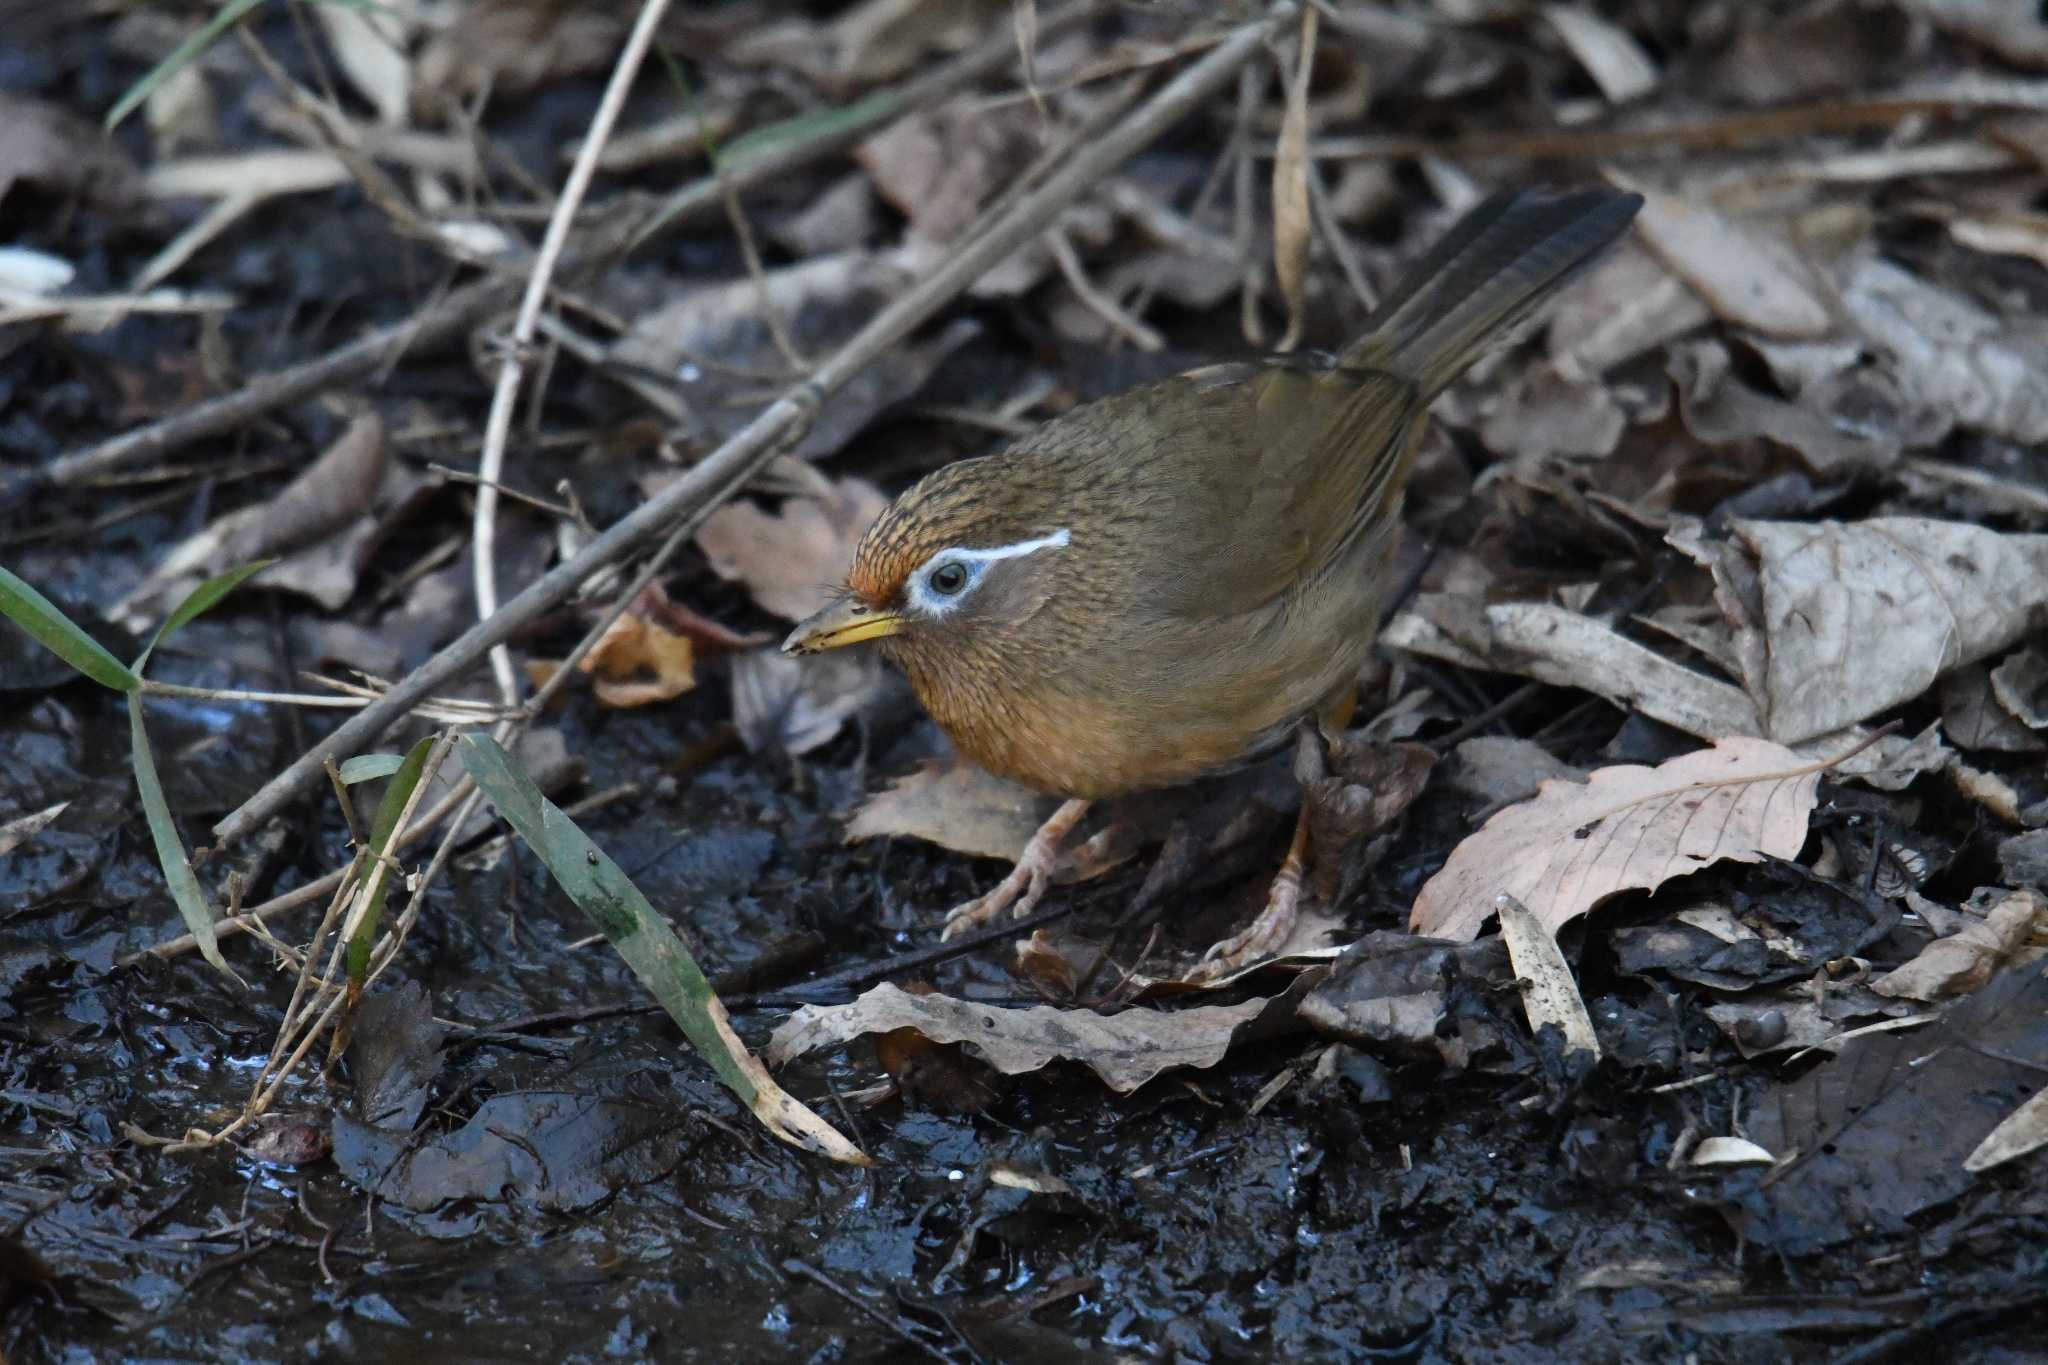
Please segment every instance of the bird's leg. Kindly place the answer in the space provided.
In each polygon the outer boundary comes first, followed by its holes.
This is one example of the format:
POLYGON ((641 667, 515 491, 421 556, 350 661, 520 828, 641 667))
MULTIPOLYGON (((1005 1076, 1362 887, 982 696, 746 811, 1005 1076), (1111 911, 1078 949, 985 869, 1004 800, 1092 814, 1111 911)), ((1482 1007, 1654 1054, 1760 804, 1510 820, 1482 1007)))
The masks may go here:
POLYGON ((946 941, 992 918, 1008 907, 1018 919, 1029 913, 1043 895, 1065 839, 1081 821, 1091 804, 1088 800, 1069 799, 1047 818, 1027 843, 1009 874, 992 891, 956 907, 948 914, 941 938, 946 941))
POLYGON ((1283 864, 1271 884, 1266 904, 1250 926, 1240 933, 1213 944, 1190 976, 1190 981, 1205 981, 1227 976, 1261 958, 1272 955, 1293 931, 1304 881, 1309 845, 1309 810, 1305 801, 1298 815, 1296 828, 1283 864))

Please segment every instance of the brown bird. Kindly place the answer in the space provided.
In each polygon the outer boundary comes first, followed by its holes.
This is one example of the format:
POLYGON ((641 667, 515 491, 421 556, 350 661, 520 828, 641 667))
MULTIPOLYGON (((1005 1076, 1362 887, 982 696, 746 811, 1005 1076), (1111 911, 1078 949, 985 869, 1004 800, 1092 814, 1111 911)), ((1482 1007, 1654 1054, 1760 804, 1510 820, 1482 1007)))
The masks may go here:
MULTIPOLYGON (((863 535, 842 597, 796 627, 782 648, 797 655, 875 640, 906 672, 920 700, 963 755, 991 772, 1065 798, 997 888, 948 915, 947 937, 1011 907, 1021 917, 1041 897, 1061 844, 1095 799, 1185 782, 1238 764, 1280 743, 1304 718, 1348 714, 1354 682, 1373 645, 1399 527, 1404 486, 1431 401, 1629 226, 1641 197, 1595 189, 1560 196, 1528 192, 1493 196, 1464 217, 1375 311, 1367 331, 1338 355, 1302 355, 1211 365, 1074 408, 998 454, 944 466, 899 496, 863 535)), ((1271 950, 1291 928, 1307 851, 1306 812, 1265 910, 1251 928, 1209 950, 1211 975, 1271 950)))

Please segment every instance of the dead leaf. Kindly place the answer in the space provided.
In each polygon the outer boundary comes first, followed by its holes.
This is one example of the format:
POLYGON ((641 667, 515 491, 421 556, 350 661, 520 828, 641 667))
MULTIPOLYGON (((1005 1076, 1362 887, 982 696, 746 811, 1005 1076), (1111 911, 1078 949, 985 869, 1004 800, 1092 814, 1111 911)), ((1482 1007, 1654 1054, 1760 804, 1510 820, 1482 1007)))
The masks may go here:
POLYGON ((1900 8, 1926 17, 1934 24, 1970 42, 1983 44, 2012 64, 2040 69, 2048 68, 2048 24, 2044 24, 2040 13, 2006 0, 1901 0, 1900 8))
POLYGON ((69 806, 70 801, 64 801, 0 824, 0 855, 5 855, 46 827, 69 806))
POLYGON ((1691 286, 1723 320, 1775 337, 1812 338, 1827 334, 1834 321, 1819 274, 1780 232, 1767 225, 1726 215, 1704 202, 1629 182, 1625 187, 1643 192, 1646 201, 1634 224, 1641 239, 1671 271, 1691 286))
POLYGON ((1731 738, 1652 768, 1623 764, 1594 771, 1585 785, 1546 780, 1533 800, 1502 811, 1458 845, 1442 869, 1421 889, 1409 925, 1418 934, 1472 940, 1502 894, 1515 896, 1552 932, 1622 889, 1648 889, 1721 860, 1760 862, 1764 854, 1791 859, 1803 845, 1821 770, 1780 745, 1751 738, 1731 738))
POLYGON ((1622 103, 1648 93, 1657 84, 1657 69, 1637 41, 1625 29, 1585 9, 1555 2, 1544 4, 1542 14, 1610 103, 1622 103))
POLYGON ((1495 905, 1532 1034, 1540 1034, 1545 1024, 1556 1027, 1562 1036, 1564 1053, 1586 1052, 1596 1063, 1602 1054, 1598 1038, 1572 972, 1556 942, 1553 931, 1545 927, 1532 912, 1511 895, 1498 895, 1495 905))
POLYGON ((2026 1155, 2048 1144, 2048 1088, 2036 1092, 1995 1127, 1964 1160, 1964 1169, 1972 1173, 1981 1172, 2026 1155))
POLYGON ((995 776, 969 763, 957 762, 946 768, 930 763, 864 800, 846 829, 848 843, 878 837, 909 836, 970 855, 1014 861, 1059 801, 995 776))
POLYGON ((133 202, 140 186, 136 166, 110 135, 92 123, 52 104, 0 92, 0 202, 16 182, 36 184, 55 194, 85 196, 114 210, 133 202))
POLYGON ((324 4, 314 10, 338 66, 354 88, 377 112, 379 122, 390 127, 404 127, 410 113, 413 71, 408 49, 415 18, 396 6, 356 7, 324 4))
POLYGON ((1884 996, 1929 1002, 1975 991, 1993 976, 2038 931, 2048 931, 2048 898, 2029 887, 2010 892, 1979 921, 1971 922, 1956 933, 1930 942, 1910 961, 1871 982, 1871 989, 1884 996))
POLYGON ((1955 669, 1944 675, 1939 686, 1943 728, 1956 745, 1964 749, 1987 749, 1995 752, 2030 753, 2048 749, 2048 736, 2038 735, 2009 710, 1994 691, 1989 670, 1981 662, 1955 669))
MULTIPOLYGON (((313 555, 339 532, 360 532, 370 526, 362 517, 377 498, 386 475, 387 453, 383 423, 373 411, 358 416, 328 449, 270 501, 228 513, 172 549, 144 581, 107 612, 135 630, 159 617, 203 580, 278 551, 289 551, 294 559, 313 555)), ((258 585, 300 588, 304 585, 279 563, 256 578, 258 585)), ((338 608, 341 600, 322 604, 338 608)))
POLYGON ((447 28, 431 37, 414 65, 416 98, 429 109, 453 109, 487 92, 497 98, 514 98, 565 77, 604 70, 614 60, 626 30, 626 18, 616 7, 601 5, 564 5, 555 0, 470 0, 447 28))
POLYGON ((673 632, 649 617, 652 613, 647 601, 652 585, 628 609, 615 618, 578 665, 581 672, 594 677, 593 692, 602 704, 617 708, 631 708, 671 699, 694 687, 694 651, 690 637, 673 632))
POLYGON ((898 677, 887 670, 875 650, 845 650, 795 659, 769 647, 740 654, 732 662, 732 713, 734 725, 749 752, 777 751, 796 757, 822 747, 838 735, 847 719, 872 707, 902 687, 898 677))
POLYGON ((1897 379, 1908 395, 1935 411, 1951 413, 1959 424, 2029 445, 2048 440, 2048 329, 2036 318, 2007 323, 1962 296, 1937 287, 1880 257, 1861 265, 1843 294, 1843 305, 1868 342, 1891 355, 1897 379))
POLYGON ((826 498, 790 497, 774 515, 749 502, 729 503, 709 516, 696 534, 696 542, 720 577, 743 582, 761 608, 791 621, 799 620, 824 607, 847 576, 858 540, 887 504, 887 499, 866 481, 850 478, 833 483, 826 498))
POLYGON ((1004 1075, 1035 1071, 1058 1059, 1082 1062, 1119 1094, 1133 1091, 1163 1071, 1183 1067, 1207 1068, 1222 1060, 1241 1031, 1261 1018, 1280 997, 1251 999, 1230 1006, 1201 1006, 1169 1012, 1135 1008, 1113 1015, 1045 1006, 1000 1008, 936 994, 919 996, 884 983, 844 1006, 803 1006, 775 1030, 764 1055, 775 1066, 814 1050, 864 1035, 908 1027, 939 1043, 960 1043, 1004 1075))
POLYGON ((2048 729, 2048 649, 2032 646, 2014 653, 1989 672, 1989 683, 1993 694, 2001 706, 2017 721, 2032 730, 2048 729))
POLYGON ((854 158, 867 173, 877 194, 906 217, 913 233, 933 243, 947 243, 976 220, 980 210, 1028 166, 1039 150, 1035 115, 1023 104, 990 110, 980 98, 959 98, 929 111, 912 111, 855 147, 854 158))
POLYGON ((1736 522, 1733 534, 1754 559, 1760 584, 1764 654, 1761 684, 1751 683, 1767 736, 1792 744, 1826 734, 1922 695, 1946 671, 2009 647, 2048 609, 2048 535, 2005 535, 1977 525, 1897 516, 1851 523, 1736 522))
POLYGON ((1276 349, 1291 352, 1299 341, 1303 320, 1311 238, 1307 148, 1309 133, 1309 89, 1316 49, 1318 10, 1314 5, 1303 7, 1295 70, 1288 86, 1284 115, 1277 139, 1271 181, 1275 274, 1289 320, 1276 349))

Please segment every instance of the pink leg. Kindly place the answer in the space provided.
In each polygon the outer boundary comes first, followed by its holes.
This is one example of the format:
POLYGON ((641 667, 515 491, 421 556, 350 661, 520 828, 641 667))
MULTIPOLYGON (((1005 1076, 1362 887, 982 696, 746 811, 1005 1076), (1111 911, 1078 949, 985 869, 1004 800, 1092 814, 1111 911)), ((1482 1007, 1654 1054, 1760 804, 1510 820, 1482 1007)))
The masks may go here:
POLYGON ((1088 800, 1072 799, 1063 803, 1041 826, 1027 844, 1010 873, 990 892, 954 908, 947 916, 941 939, 946 941, 993 918, 1007 907, 1017 919, 1029 914, 1044 893, 1063 842, 1084 817, 1091 804, 1088 800))
POLYGON ((1304 878, 1309 842, 1308 810, 1304 803, 1286 858, 1270 887, 1266 905, 1247 930, 1212 945, 1188 980, 1205 981, 1227 976, 1276 951, 1284 943, 1294 928, 1304 878))

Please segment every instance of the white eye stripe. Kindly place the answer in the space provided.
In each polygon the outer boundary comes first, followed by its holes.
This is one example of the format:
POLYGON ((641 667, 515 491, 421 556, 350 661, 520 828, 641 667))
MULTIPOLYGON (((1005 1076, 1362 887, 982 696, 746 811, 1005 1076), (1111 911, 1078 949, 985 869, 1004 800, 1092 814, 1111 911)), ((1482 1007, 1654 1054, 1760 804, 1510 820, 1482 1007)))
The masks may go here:
POLYGON ((957 608, 979 583, 988 566, 994 562, 1030 555, 1046 549, 1065 548, 1070 542, 1070 532, 1063 526, 1049 535, 1002 546, 983 549, 948 547, 934 553, 909 577, 906 596, 911 606, 933 616, 942 616, 957 608), (930 579, 937 567, 956 563, 969 571, 969 577, 964 584, 950 593, 940 593, 931 588, 930 579))

